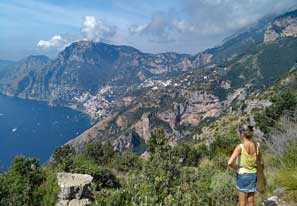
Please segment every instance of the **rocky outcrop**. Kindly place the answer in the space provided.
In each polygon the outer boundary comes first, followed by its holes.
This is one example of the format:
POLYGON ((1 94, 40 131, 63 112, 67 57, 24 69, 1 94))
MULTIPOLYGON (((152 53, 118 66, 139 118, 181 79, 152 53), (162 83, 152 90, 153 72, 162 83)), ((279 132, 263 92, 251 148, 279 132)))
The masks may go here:
POLYGON ((181 125, 190 125, 195 126, 199 124, 203 119, 211 117, 218 117, 221 113, 223 108, 219 99, 215 96, 211 94, 206 92, 192 91, 185 90, 181 92, 183 97, 187 100, 183 103, 174 103, 174 110, 170 112, 170 110, 158 113, 158 117, 162 120, 169 123, 169 124, 173 130, 181 125))
POLYGON ((278 18, 272 23, 268 26, 265 32, 264 37, 264 42, 272 42, 282 37, 297 37, 297 16, 292 16, 288 15, 290 16, 286 16, 278 18))
POLYGON ((149 113, 144 113, 141 118, 134 126, 135 130, 144 140, 146 142, 148 141, 150 136, 151 136, 151 124, 150 120, 151 118, 151 114, 149 113))
POLYGON ((257 109, 262 109, 268 107, 270 107, 272 104, 272 102, 268 100, 264 99, 263 100, 253 99, 254 100, 249 100, 245 102, 247 106, 246 107, 244 111, 249 114, 252 110, 257 109))
POLYGON ((163 121, 167 122, 170 126, 173 130, 174 129, 177 123, 176 124, 177 117, 176 119, 176 115, 174 111, 163 111, 165 112, 160 112, 156 115, 158 115, 158 119, 159 118, 163 121))
POLYGON ((91 197, 90 186, 93 179, 93 177, 89 175, 82 174, 78 174, 66 173, 62 172, 57 174, 58 184, 60 188, 60 192, 58 196, 58 200, 56 206, 89 206, 91 197))
POLYGON ((39 76, 47 69, 45 68, 53 62, 47 56, 39 55, 32 55, 15 63, 12 68, 6 71, 0 78, 0 92, 6 95, 13 96, 18 96, 22 98, 29 98, 34 99, 37 95, 42 100, 46 97, 47 93, 45 92, 45 88, 43 83, 45 79, 39 76), (34 87, 35 83, 40 85, 38 87, 34 87))
POLYGON ((236 89, 231 93, 228 94, 227 99, 223 102, 225 106, 226 106, 230 105, 233 101, 237 99, 238 100, 244 100, 247 96, 247 92, 246 88, 240 88, 236 89))
POLYGON ((217 117, 221 114, 222 110, 222 106, 220 101, 218 97, 217 97, 212 94, 205 92, 194 92, 190 94, 190 98, 188 100, 188 105, 183 115, 182 122, 187 124, 196 125, 202 120, 209 117, 217 117))
POLYGON ((114 140, 112 145, 114 150, 122 152, 126 150, 132 150, 137 147, 141 144, 142 144, 141 139, 137 133, 132 131, 133 132, 128 133, 127 135, 123 134, 114 140))
POLYGON ((280 34, 275 31, 272 26, 269 26, 266 30, 264 36, 264 42, 272 42, 276 40, 280 37, 280 34))
POLYGON ((193 66, 195 67, 199 67, 204 66, 210 63, 211 63, 211 58, 212 60, 213 55, 209 53, 199 53, 201 54, 197 54, 192 62, 193 66))

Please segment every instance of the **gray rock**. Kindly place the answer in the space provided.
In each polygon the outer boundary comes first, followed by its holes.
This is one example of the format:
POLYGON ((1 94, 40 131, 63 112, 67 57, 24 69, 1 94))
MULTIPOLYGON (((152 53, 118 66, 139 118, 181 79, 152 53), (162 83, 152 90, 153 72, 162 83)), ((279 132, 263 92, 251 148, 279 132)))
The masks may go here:
POLYGON ((89 205, 89 198, 91 197, 91 193, 89 188, 93 179, 93 177, 89 175, 82 174, 78 174, 66 173, 62 172, 57 174, 58 184, 60 188, 60 192, 58 196, 57 206, 85 206, 89 205))
POLYGON ((297 18, 290 16, 289 17, 285 17, 280 19, 277 19, 271 23, 270 24, 267 28, 264 35, 264 42, 267 43, 272 42, 276 40, 281 37, 296 37, 297 35, 297 18))
POLYGON ((88 206, 90 205, 90 201, 87 199, 82 199, 80 200, 74 199, 72 200, 62 200, 57 203, 57 206, 66 206, 64 205, 71 206, 88 206))
POLYGON ((255 100, 250 100, 246 101, 247 107, 245 108, 245 112, 247 113, 251 113, 252 111, 252 110, 256 109, 260 109, 264 108, 269 107, 272 105, 272 102, 268 100, 263 100, 253 99, 255 100))
POLYGON ((151 124, 151 114, 149 113, 144 113, 141 118, 134 126, 136 131, 145 141, 146 142, 148 141, 151 135, 151 129, 152 131, 151 124))
POLYGON ((273 196, 269 198, 268 199, 263 201, 262 205, 265 206, 277 206, 279 204, 279 200, 277 196, 273 196))
POLYGON ((68 205, 69 206, 89 206, 90 204, 90 203, 89 199, 82 199, 80 200, 74 199, 70 201, 68 205))
POLYGON ((123 134, 118 137, 118 138, 114 140, 112 144, 113 148, 114 151, 118 151, 122 152, 127 150, 131 150, 136 147, 140 145, 141 143, 141 139, 139 135, 135 132, 132 132, 128 134, 123 134))

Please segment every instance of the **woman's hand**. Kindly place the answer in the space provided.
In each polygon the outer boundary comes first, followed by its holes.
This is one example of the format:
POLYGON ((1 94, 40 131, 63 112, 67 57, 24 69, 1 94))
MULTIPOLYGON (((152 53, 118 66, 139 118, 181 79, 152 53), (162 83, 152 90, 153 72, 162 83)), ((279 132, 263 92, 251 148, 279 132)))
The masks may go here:
POLYGON ((232 169, 236 170, 240 168, 239 165, 238 165, 233 162, 234 163, 230 164, 228 162, 228 167, 232 168, 232 169))

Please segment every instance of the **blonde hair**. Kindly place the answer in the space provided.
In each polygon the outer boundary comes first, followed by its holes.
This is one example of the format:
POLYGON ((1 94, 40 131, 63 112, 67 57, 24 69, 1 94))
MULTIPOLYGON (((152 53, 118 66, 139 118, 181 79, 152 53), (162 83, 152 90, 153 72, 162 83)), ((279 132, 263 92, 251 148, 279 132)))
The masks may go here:
POLYGON ((251 139, 252 138, 254 134, 253 130, 253 126, 246 124, 240 124, 238 128, 238 129, 241 134, 245 134, 244 135, 247 139, 251 139))

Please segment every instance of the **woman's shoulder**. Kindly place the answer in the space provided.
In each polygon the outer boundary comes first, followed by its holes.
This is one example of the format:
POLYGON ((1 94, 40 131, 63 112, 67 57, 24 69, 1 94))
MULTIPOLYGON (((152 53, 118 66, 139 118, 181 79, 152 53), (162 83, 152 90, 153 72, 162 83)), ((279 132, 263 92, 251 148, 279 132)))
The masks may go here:
POLYGON ((236 145, 236 149, 241 150, 242 150, 244 146, 241 142, 240 144, 236 145))
POLYGON ((243 144, 238 144, 237 146, 236 144, 235 150, 239 151, 240 153, 243 147, 243 144))
POLYGON ((234 147, 237 148, 243 147, 242 146, 242 144, 238 144, 234 147))

